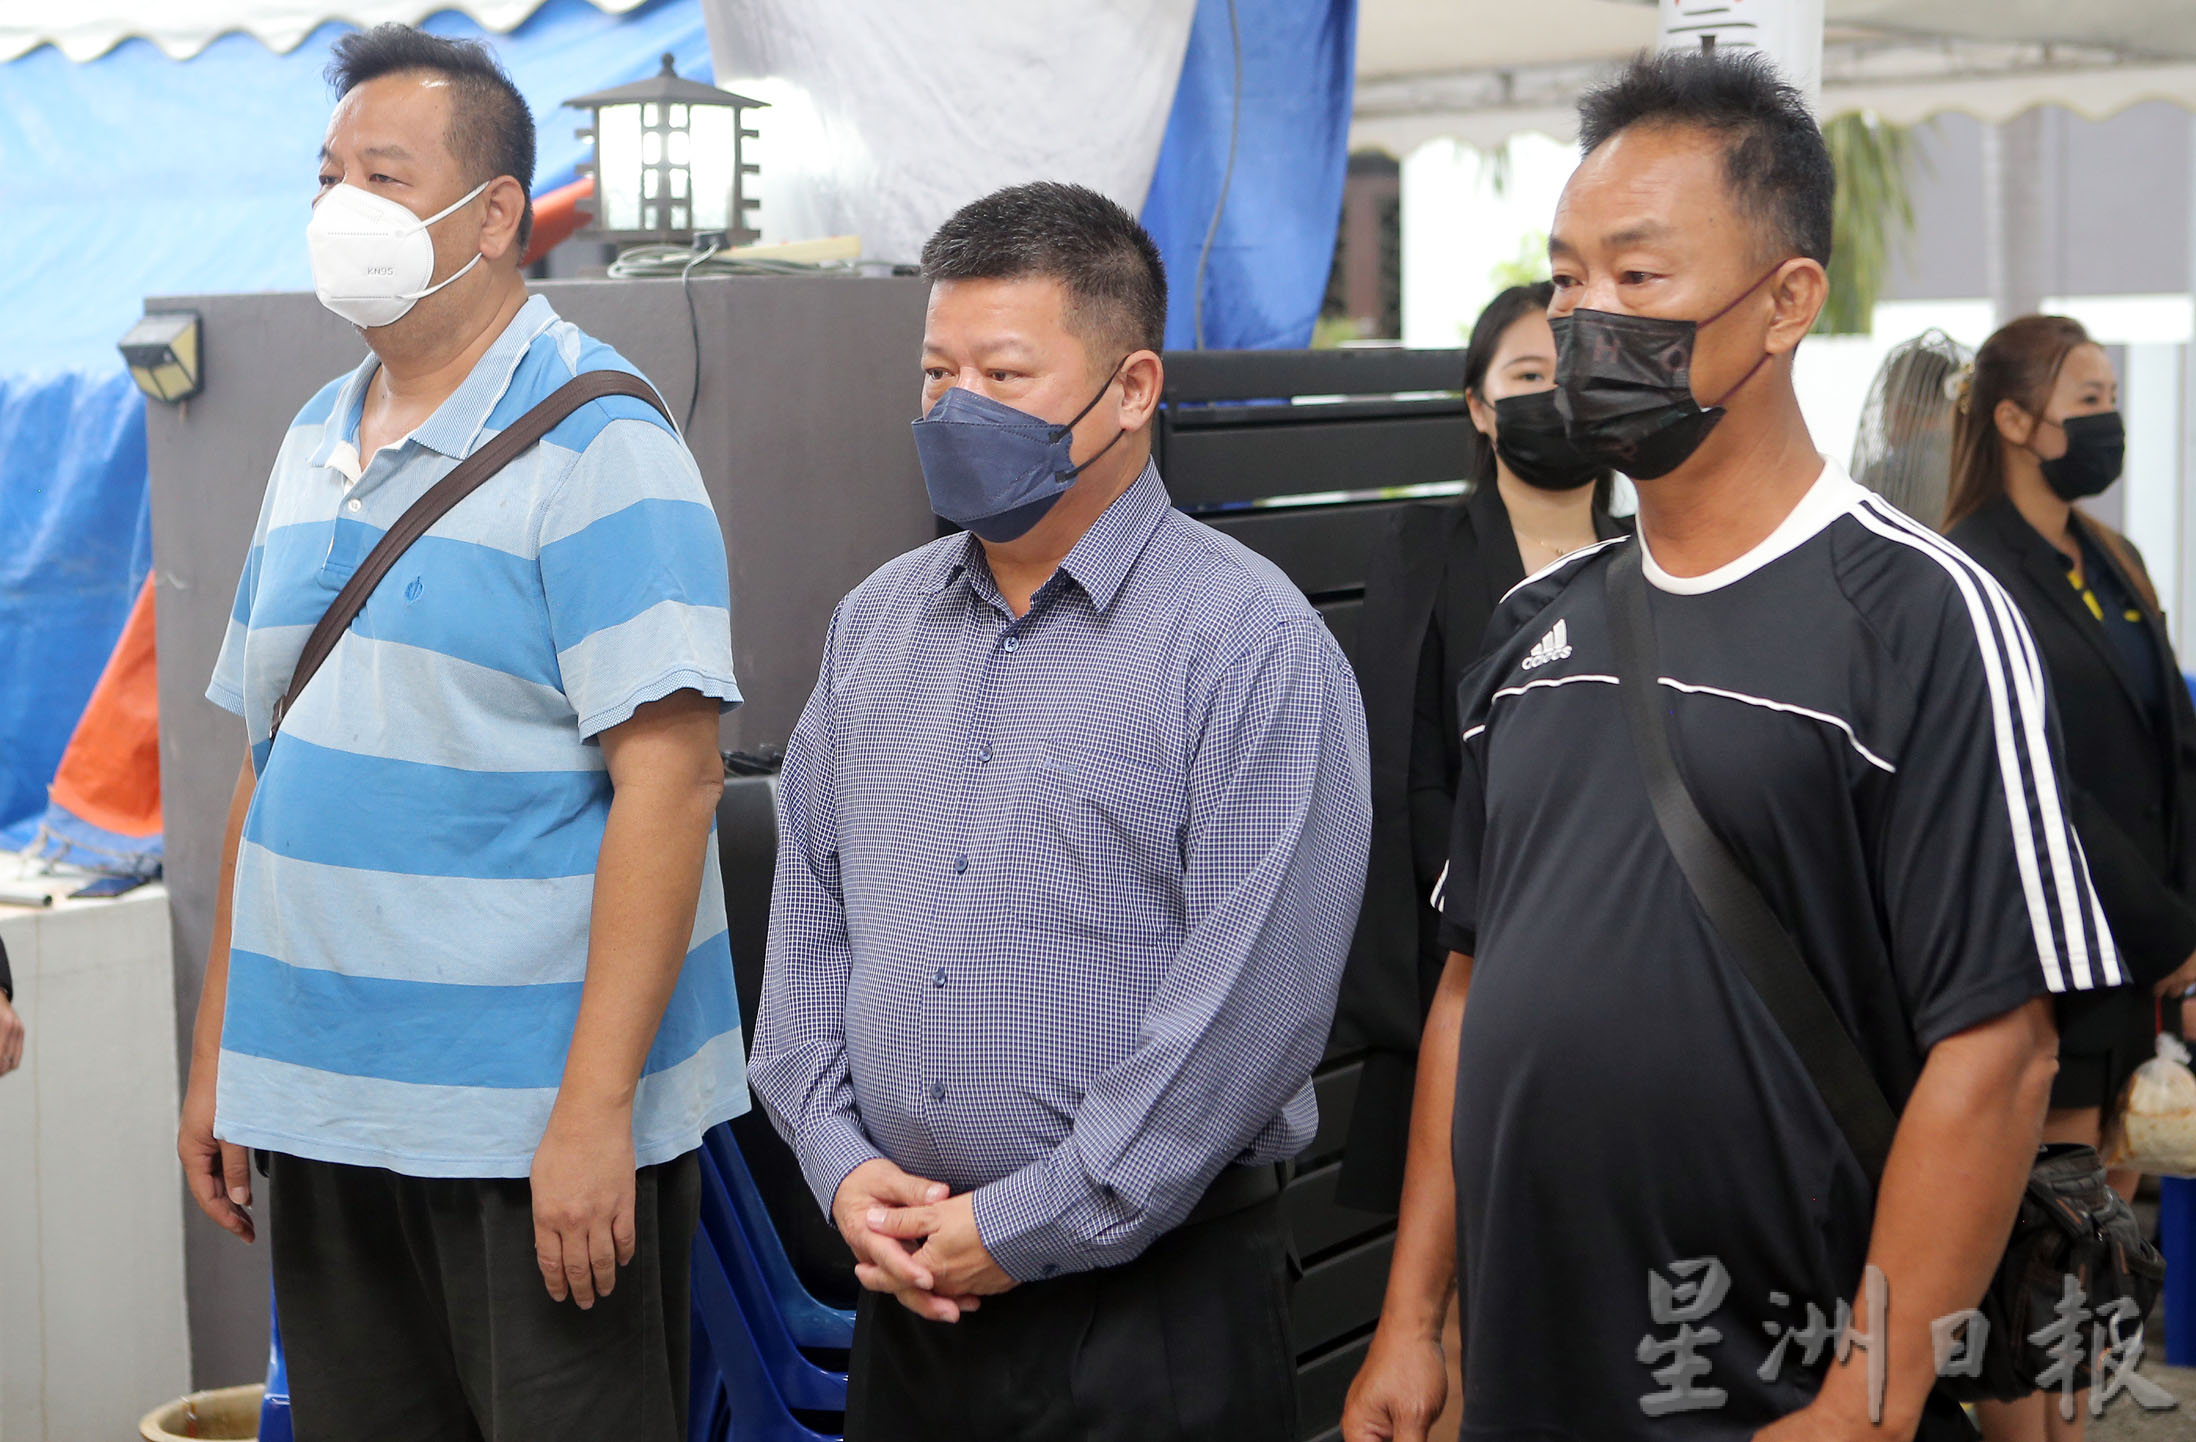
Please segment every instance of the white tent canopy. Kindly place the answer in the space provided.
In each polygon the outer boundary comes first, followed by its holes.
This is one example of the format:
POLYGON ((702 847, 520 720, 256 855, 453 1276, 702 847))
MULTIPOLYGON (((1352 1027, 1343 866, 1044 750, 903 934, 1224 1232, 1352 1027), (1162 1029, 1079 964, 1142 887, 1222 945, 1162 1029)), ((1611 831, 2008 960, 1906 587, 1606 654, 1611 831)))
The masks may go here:
MULTIPOLYGON (((1657 31, 1654 0, 1373 0, 1360 0, 1359 80, 1470 70, 1497 70, 1566 63, 1607 61, 1651 44, 1657 31)), ((2177 0, 1854 0, 1824 0, 1832 40, 1894 37, 2120 49, 2134 55, 2196 61, 2196 7, 2177 0)))
MULTIPOLYGON (((1046 176, 1078 180, 1138 210, 1150 185, 1185 54, 1197 0, 952 0, 950 24, 941 25, 938 8, 889 0, 701 0, 717 80, 770 106, 745 122, 758 128, 769 163, 753 186, 775 235, 858 234, 870 255, 910 261, 936 225, 958 205, 1006 184, 1046 176)), ((278 53, 293 50, 324 23, 413 23, 454 8, 493 32, 513 30, 541 7, 543 0, 0 0, 0 63, 51 43, 73 62, 89 61, 134 38, 184 60, 226 34, 249 34, 278 53)), ((619 15, 643 0, 588 0, 598 10, 619 15)))
MULTIPOLYGON (((1996 121, 2049 102, 2097 119, 2143 100, 2170 99, 2196 110, 2196 4, 2162 0, 1825 0, 1824 113, 1864 110, 1907 124, 1949 109, 1996 121)), ((1571 104, 1580 88, 1613 62, 1654 43, 1658 18, 1650 0, 1361 0, 1353 146, 1407 153, 1425 140, 1447 137, 1488 148, 1523 130, 1565 138, 1575 132, 1571 104)))
MULTIPOLYGON (((2171 99, 2196 109, 2196 4, 2185 0, 1825 0, 1824 108, 1827 113, 1864 109, 1908 123, 1941 110, 1962 110, 1996 121, 2041 103, 2056 103, 2098 118, 2145 99, 2171 99)), ((1571 133, 1570 103, 1580 86, 1609 63, 1652 43, 1656 32, 1655 0, 1361 0, 1354 144, 1406 152, 1428 138, 1452 137, 1485 146, 1524 130, 1565 137, 1571 133)), ((143 37, 178 59, 193 55, 223 33, 250 33, 278 52, 293 48, 322 23, 418 22, 437 10, 460 9, 490 30, 511 30, 539 7, 541 0, 65 0, 0 0, 0 63, 51 42, 77 62, 94 58, 129 37, 143 37)), ((602 11, 623 12, 642 0, 591 0, 602 11)), ((1101 0, 1096 10, 1133 12, 1122 0, 1101 0)))
POLYGON ((1874 26, 1916 34, 1954 36, 1976 39, 2114 46, 2141 53, 2196 59, 2196 8, 2176 0, 1963 0, 1827 0, 1828 19, 1834 24, 1874 26))
MULTIPOLYGON (((146 38, 174 59, 190 58, 224 33, 249 33, 280 54, 293 49, 324 22, 343 21, 363 27, 384 22, 416 23, 434 12, 461 10, 489 30, 503 32, 515 28, 540 7, 542 0, 61 0, 0 0, 0 62, 11 60, 43 44, 53 43, 71 60, 81 62, 96 58, 127 38, 146 38)), ((637 7, 643 0, 590 0, 598 9, 615 15, 637 7)))

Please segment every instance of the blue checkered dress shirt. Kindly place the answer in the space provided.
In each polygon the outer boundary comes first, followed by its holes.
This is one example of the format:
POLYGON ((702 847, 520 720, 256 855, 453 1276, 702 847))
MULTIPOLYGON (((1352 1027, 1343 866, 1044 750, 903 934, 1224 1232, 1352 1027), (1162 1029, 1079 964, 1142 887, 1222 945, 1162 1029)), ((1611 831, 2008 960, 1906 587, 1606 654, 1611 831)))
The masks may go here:
POLYGON ((1317 1125, 1310 1078, 1327 1036, 1365 872, 1369 817, 1365 724, 1353 673, 1317 613, 1269 561, 1176 511, 1150 466, 1072 549, 1020 619, 1006 606, 972 537, 949 536, 889 563, 843 600, 832 621, 819 681, 790 743, 779 795, 782 831, 752 1082, 826 1209, 847 1173, 876 1156, 973 1195, 979 1235, 998 1265, 1023 1280, 1126 1262, 1185 1217, 1226 1164, 1279 1161, 1303 1150, 1317 1125))

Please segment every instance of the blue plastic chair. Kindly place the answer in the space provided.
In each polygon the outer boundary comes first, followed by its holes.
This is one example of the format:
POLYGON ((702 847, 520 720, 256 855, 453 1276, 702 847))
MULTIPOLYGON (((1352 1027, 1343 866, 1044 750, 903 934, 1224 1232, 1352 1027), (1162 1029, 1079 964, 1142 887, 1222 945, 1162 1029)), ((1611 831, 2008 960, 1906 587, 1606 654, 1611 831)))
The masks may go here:
POLYGON ((779 1395, 789 1407, 820 1411, 843 1411, 846 1404, 846 1374, 821 1367, 800 1352, 763 1274, 750 1240, 739 1222, 724 1181, 713 1159, 705 1149, 699 1159, 702 1184, 700 1226, 721 1266, 759 1356, 779 1395))
POLYGON ((730 1430, 730 1400, 697 1307, 692 1339, 690 1414, 688 1442, 723 1442, 730 1430))
POLYGON ((2160 1215, 2161 1247, 2166 1259, 2165 1306, 2166 1364, 2181 1367, 2196 1367, 2196 1178, 2162 1178, 2160 1215))
POLYGON ((720 1124, 705 1134, 705 1155, 715 1162, 741 1226, 751 1246, 793 1341, 802 1348, 851 1349, 855 1318, 852 1311, 831 1307, 812 1296, 799 1279, 729 1124, 720 1124))
POLYGON ((712 1225, 707 1221, 708 1187, 704 1188, 705 1223, 695 1236, 693 1251, 693 1296, 697 1341, 704 1343, 715 1374, 706 1399, 698 1394, 690 1400, 694 1416, 689 1435, 699 1442, 840 1442, 835 1436, 814 1431, 794 1418, 770 1375, 750 1324, 734 1293, 730 1273, 712 1242, 712 1225))
POLYGON ((688 1442, 713 1442, 722 1388, 715 1361, 697 1303, 692 1310, 694 1314, 690 1341, 688 1442))
POLYGON ((285 1355, 281 1338, 279 1318, 270 1283, 270 1347, 268 1368, 257 1436, 260 1442, 293 1442, 294 1436, 290 1404, 285 1355))

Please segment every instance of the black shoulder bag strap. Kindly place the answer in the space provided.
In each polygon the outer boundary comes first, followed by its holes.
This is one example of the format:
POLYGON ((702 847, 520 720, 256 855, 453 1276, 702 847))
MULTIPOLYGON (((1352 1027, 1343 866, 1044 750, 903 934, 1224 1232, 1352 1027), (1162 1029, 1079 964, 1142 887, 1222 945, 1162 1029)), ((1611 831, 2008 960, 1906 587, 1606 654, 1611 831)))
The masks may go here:
POLYGON ((1657 821, 1698 902, 1795 1049, 1873 1185, 1880 1182, 1898 1120, 1860 1048, 1845 1029, 1815 975, 1757 885, 1700 812, 1677 767, 1667 734, 1665 690, 1660 683, 1658 653, 1640 557, 1641 542, 1618 547, 1606 574, 1607 608, 1622 705, 1657 821))
POLYGON ((296 698, 324 662, 380 582, 406 550, 463 499, 583 405, 620 394, 646 402, 670 420, 666 406, 645 379, 621 370, 595 370, 580 374, 546 398, 457 465, 410 506, 369 552, 310 633, 284 695, 275 704, 269 740, 277 733, 296 698))

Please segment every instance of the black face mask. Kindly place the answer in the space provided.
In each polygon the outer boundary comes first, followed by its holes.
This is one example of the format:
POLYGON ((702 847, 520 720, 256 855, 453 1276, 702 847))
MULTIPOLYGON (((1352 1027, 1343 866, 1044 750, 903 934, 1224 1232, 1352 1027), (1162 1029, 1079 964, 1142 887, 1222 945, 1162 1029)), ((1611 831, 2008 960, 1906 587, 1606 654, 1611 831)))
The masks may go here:
POLYGON ((2061 457, 2038 460, 2045 480, 2060 498, 2072 503, 2101 493, 2121 476, 2124 461, 2125 435, 2120 412, 2109 411, 2070 417, 2063 422, 2038 422, 2059 425, 2066 438, 2066 450, 2061 457))
POLYGON ((1605 468, 1584 453, 1568 438, 1553 389, 1500 398, 1494 402, 1497 431, 1494 450, 1517 478, 1538 489, 1565 492, 1593 482, 1605 468))
POLYGON ((1663 477, 1690 458, 1724 414, 1723 403, 1744 386, 1768 359, 1767 353, 1716 402, 1704 408, 1693 397, 1689 372, 1696 332, 1727 314, 1777 273, 1774 268, 1703 322, 1581 309, 1550 319, 1557 351, 1555 404, 1579 453, 1597 467, 1618 470, 1638 481, 1663 477))

